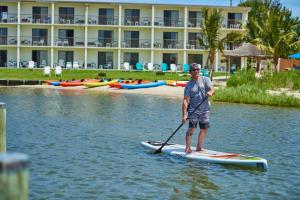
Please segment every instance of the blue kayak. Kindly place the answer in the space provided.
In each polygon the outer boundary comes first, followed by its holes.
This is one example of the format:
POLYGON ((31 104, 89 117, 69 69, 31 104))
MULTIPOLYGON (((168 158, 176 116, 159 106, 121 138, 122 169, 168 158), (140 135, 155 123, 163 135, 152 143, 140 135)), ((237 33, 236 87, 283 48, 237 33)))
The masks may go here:
POLYGON ((56 86, 60 86, 60 82, 51 82, 51 85, 56 86))
POLYGON ((121 88, 124 89, 131 89, 146 88, 155 87, 159 86, 166 85, 166 82, 164 81, 157 81, 159 82, 154 82, 142 84, 121 84, 121 88))

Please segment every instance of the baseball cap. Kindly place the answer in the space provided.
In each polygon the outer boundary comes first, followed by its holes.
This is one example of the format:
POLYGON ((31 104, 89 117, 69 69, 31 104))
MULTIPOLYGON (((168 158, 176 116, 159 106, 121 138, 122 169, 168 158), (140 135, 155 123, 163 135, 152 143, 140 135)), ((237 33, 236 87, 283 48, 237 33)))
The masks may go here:
POLYGON ((190 72, 198 69, 199 71, 199 67, 197 63, 193 63, 191 64, 190 65, 190 71, 189 69, 190 72))

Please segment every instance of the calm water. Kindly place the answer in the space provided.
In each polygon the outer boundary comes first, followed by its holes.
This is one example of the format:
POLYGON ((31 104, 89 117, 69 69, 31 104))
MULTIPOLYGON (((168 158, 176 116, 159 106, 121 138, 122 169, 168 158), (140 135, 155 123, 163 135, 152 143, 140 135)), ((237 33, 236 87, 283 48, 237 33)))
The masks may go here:
MULTIPOLYGON (((29 154, 31 163, 30 198, 35 199, 215 199, 300 199, 300 193, 300 154, 300 113, 298 109, 214 103, 211 118, 212 124, 206 140, 206 148, 215 150, 235 152, 263 157, 269 161, 269 170, 264 172, 185 160, 166 155, 154 155, 140 145, 140 141, 147 140, 165 140, 177 127, 180 123, 181 109, 181 100, 177 99, 152 96, 113 94, 100 94, 83 91, 63 91, 35 89, 10 89, 0 88, 0 101, 6 103, 7 113, 7 150, 29 154)), ((183 127, 173 138, 172 142, 183 143, 184 133, 187 127, 183 127)))

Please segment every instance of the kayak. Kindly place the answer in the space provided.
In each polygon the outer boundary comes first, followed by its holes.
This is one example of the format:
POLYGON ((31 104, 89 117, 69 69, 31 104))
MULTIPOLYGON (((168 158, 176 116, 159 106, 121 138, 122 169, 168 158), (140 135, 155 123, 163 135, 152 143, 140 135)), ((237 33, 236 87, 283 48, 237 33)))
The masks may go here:
POLYGON ((176 84, 176 86, 185 87, 187 85, 187 81, 177 81, 176 84))
POLYGON ((111 80, 113 81, 99 82, 93 82, 85 83, 84 86, 88 88, 98 87, 103 86, 105 86, 111 83, 115 83, 119 80, 111 80))
POLYGON ((171 86, 176 86, 176 82, 178 81, 172 80, 167 80, 166 83, 166 85, 171 86))
POLYGON ((115 83, 107 84, 111 87, 114 87, 120 89, 122 89, 122 85, 124 84, 131 85, 143 84, 150 83, 150 81, 144 80, 140 81, 142 82, 134 81, 124 81, 115 83))
POLYGON ((65 87, 70 87, 79 86, 83 85, 83 82, 79 81, 72 81, 68 82, 62 82, 61 81, 60 86, 65 87))
POLYGON ((121 84, 121 88, 124 89, 132 89, 147 88, 161 86, 166 84, 166 82, 164 81, 160 81, 156 82, 145 83, 139 84, 121 84))
POLYGON ((60 86, 60 83, 62 82, 56 81, 49 83, 54 86, 60 86))
MULTIPOLYGON (((199 152, 196 152, 194 147, 192 148, 193 152, 189 154, 185 153, 185 145, 176 144, 168 143, 168 145, 167 143, 161 151, 170 155, 178 156, 189 159, 203 161, 213 163, 225 164, 232 165, 241 166, 259 169, 266 170, 267 170, 268 166, 267 161, 266 159, 252 156, 242 155, 243 154, 229 153, 221 152, 210 150, 205 149, 199 152)), ((151 141, 145 141, 141 142, 141 144, 146 147, 153 150, 156 150, 160 148, 162 144, 161 142, 151 141)))

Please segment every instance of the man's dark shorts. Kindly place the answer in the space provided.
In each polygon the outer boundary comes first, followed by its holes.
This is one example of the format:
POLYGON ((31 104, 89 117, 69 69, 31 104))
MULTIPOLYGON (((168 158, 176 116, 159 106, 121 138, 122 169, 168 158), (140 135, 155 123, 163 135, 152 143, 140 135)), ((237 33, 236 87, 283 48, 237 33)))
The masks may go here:
POLYGON ((209 112, 205 112, 207 113, 203 113, 196 115, 198 116, 194 118, 194 117, 189 119, 189 128, 197 128, 197 124, 199 123, 200 130, 201 129, 208 129, 209 127, 209 112))

